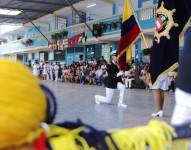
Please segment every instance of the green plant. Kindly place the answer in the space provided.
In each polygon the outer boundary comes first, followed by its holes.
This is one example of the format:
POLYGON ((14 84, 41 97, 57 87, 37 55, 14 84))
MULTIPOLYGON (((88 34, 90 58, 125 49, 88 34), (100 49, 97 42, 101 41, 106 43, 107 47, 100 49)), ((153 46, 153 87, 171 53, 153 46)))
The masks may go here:
POLYGON ((26 46, 28 46, 32 45, 33 41, 32 39, 25 39, 27 40, 22 40, 21 43, 26 46))
POLYGON ((66 38, 68 34, 68 31, 64 30, 62 31, 61 31, 57 33, 52 34, 51 37, 52 40, 57 40, 66 38))
POLYGON ((54 40, 58 39, 57 38, 56 33, 55 33, 51 35, 51 39, 54 40))

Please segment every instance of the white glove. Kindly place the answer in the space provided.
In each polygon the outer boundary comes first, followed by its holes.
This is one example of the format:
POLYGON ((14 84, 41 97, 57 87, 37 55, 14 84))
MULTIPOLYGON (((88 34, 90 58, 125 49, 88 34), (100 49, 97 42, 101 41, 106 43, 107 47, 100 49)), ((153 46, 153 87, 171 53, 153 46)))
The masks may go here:
POLYGON ((119 77, 123 75, 123 71, 121 71, 117 73, 117 77, 119 77))

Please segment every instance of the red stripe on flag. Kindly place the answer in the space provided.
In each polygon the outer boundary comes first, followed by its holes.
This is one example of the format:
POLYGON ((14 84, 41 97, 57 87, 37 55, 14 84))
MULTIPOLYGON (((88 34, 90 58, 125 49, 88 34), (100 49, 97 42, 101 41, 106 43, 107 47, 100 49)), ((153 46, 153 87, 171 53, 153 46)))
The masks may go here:
POLYGON ((125 35, 121 37, 119 45, 118 53, 119 55, 121 51, 122 51, 131 45, 134 40, 136 39, 140 32, 140 30, 137 24, 135 24, 131 30, 125 35))
POLYGON ((129 69, 130 68, 128 63, 127 65, 126 58, 126 51, 120 58, 119 60, 118 58, 118 64, 120 69, 124 71, 129 69))
POLYGON ((126 51, 123 51, 127 48, 132 44, 139 34, 141 32, 137 24, 135 24, 131 30, 125 35, 121 37, 118 50, 118 56, 119 54, 118 63, 119 67, 121 70, 125 70, 129 69, 129 65, 127 64, 126 57, 126 51))

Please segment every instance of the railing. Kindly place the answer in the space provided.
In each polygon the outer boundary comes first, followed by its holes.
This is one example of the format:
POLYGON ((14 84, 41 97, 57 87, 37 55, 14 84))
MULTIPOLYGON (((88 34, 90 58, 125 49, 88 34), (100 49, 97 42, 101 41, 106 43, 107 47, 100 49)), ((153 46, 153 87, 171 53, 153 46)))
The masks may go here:
MULTIPOLYGON (((135 11, 135 15, 136 15, 139 21, 142 21, 151 19, 155 17, 156 15, 156 11, 157 7, 156 5, 154 6, 143 8, 141 8, 135 11)), ((66 28, 70 33, 72 35, 79 34, 77 33, 85 32, 89 30, 85 24, 84 23, 80 23, 82 24, 73 25, 66 28)), ((93 24, 103 22, 109 21, 109 20, 111 21, 118 17, 119 19, 121 16, 121 14, 116 14, 118 15, 109 16, 111 17, 102 18, 95 20, 94 20, 87 22, 88 25, 92 28, 93 28, 93 24)), ((41 39, 43 38, 41 34, 36 34, 38 35, 34 35, 27 38, 36 39, 41 39)), ((53 32, 47 32, 43 34, 48 37, 50 40, 51 34, 52 34, 56 32, 58 32, 62 30, 57 30, 53 32)), ((14 41, 13 41, 9 43, 15 42, 18 40, 14 41)), ((7 44, 10 42, 6 43, 7 44)))
MULTIPOLYGON (((143 8, 141 8, 135 11, 135 14, 138 18, 138 20, 142 21, 154 18, 156 15, 157 5, 154 5, 154 6, 143 8)), ((66 28, 66 29, 71 31, 69 32, 73 35, 78 33, 85 32, 89 30, 85 24, 84 23, 80 23, 82 24, 73 25, 69 27, 66 28)), ((87 22, 88 25, 92 28, 93 28, 93 24, 96 23, 103 22, 107 20, 111 20, 115 18, 116 17, 121 17, 121 14, 116 14, 118 15, 109 16, 111 17, 102 18, 95 20, 94 20, 87 22)), ((55 32, 59 32, 61 30, 56 30, 58 31, 50 32, 45 33, 46 36, 50 37, 51 34, 55 32)), ((38 38, 42 36, 40 35, 36 35, 34 36, 30 37, 32 38, 38 38)))
POLYGON ((142 21, 150 19, 155 17, 156 15, 157 5, 155 5, 153 6, 139 9, 136 11, 138 14, 138 19, 142 21))

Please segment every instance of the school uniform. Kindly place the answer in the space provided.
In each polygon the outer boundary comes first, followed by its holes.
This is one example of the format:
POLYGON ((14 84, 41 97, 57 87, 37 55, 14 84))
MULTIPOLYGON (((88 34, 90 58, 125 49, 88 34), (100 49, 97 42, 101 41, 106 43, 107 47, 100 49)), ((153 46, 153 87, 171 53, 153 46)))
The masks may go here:
POLYGON ((40 66, 38 64, 34 64, 33 67, 33 75, 39 77, 40 73, 40 66))
POLYGON ((117 64, 112 63, 107 65, 107 72, 108 76, 106 82, 106 96, 95 95, 95 100, 96 104, 105 103, 107 104, 111 103, 115 89, 118 89, 120 92, 119 96, 118 107, 126 107, 128 106, 123 104, 125 90, 125 86, 122 81, 121 76, 122 75, 117 66, 117 64))
POLYGON ((50 80, 53 81, 54 79, 54 73, 53 75, 54 70, 54 66, 53 65, 49 65, 50 75, 50 80))
POLYGON ((55 77, 55 81, 58 81, 59 70, 59 66, 58 65, 54 65, 54 69, 55 77))

